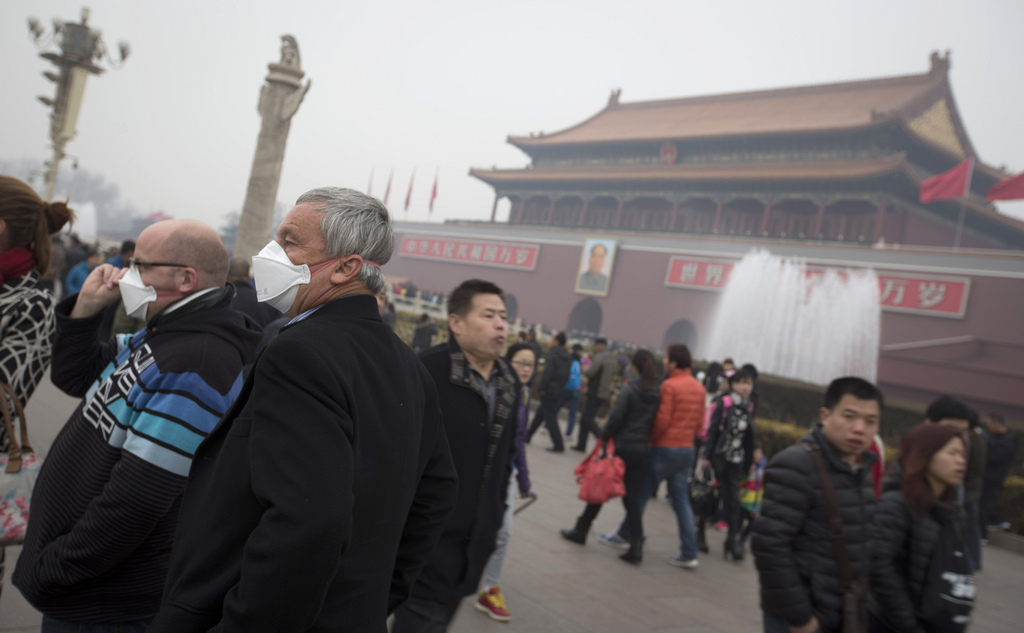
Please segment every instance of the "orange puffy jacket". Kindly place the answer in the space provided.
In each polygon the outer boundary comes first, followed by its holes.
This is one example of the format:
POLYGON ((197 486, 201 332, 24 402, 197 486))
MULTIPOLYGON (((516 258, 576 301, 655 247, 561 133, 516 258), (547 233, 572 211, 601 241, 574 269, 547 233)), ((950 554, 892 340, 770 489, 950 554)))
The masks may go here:
POLYGON ((664 447, 693 447, 696 432, 702 427, 705 415, 705 389, 692 375, 690 369, 674 369, 660 386, 660 402, 650 436, 651 446, 664 447))

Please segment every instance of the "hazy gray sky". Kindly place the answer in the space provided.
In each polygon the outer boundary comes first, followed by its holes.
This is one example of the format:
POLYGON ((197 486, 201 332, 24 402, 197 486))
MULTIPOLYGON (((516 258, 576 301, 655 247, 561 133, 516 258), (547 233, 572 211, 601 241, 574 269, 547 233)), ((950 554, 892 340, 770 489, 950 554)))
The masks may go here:
MULTIPOLYGON (((89 79, 76 137, 66 148, 87 169, 120 186, 123 199, 146 211, 163 210, 178 218, 199 218, 219 227, 224 213, 241 208, 259 127, 256 102, 269 62, 279 60, 280 34, 293 34, 299 42, 303 68, 314 83, 292 124, 278 198, 289 203, 308 188, 330 184, 365 190, 374 169, 373 194, 382 197, 389 171, 395 169, 390 204, 396 219, 424 220, 435 170, 441 175, 433 220, 489 217, 494 191, 466 174, 470 166, 522 167, 528 158, 505 142, 506 135, 556 131, 579 122, 604 108, 610 89, 621 88, 623 102, 923 73, 931 50, 952 50, 951 80, 958 108, 982 161, 1024 171, 1024 76, 1019 67, 1024 58, 1024 3, 1017 0, 972 1, 842 0, 693 2, 688 0, 497 2, 482 1, 395 2, 183 0, 161 3, 120 0, 92 0, 90 23, 101 28, 109 46, 128 39, 134 51, 122 70, 89 79), (416 179, 409 216, 400 209, 414 168, 416 179)), ((0 81, 4 96, 0 114, 0 159, 46 158, 48 110, 34 98, 54 91, 41 72, 50 68, 28 38, 25 18, 77 20, 82 2, 3 0, 0 4, 0 81)), ((1024 205, 1014 202, 999 208, 1024 219, 1024 205)))

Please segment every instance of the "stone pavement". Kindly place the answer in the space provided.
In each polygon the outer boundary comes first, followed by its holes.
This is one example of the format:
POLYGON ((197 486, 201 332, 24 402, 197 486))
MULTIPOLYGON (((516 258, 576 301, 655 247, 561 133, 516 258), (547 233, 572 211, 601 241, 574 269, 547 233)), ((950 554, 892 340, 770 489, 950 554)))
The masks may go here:
MULTIPOLYGON (((532 478, 539 500, 517 516, 502 586, 513 619, 510 623, 496 623, 473 609, 471 598, 465 601, 450 630, 454 633, 551 633, 590 632, 731 633, 760 631, 757 578, 750 555, 740 564, 721 560, 722 534, 710 530, 707 537, 713 554, 701 556, 699 569, 691 571, 671 567, 665 560, 677 551, 678 539, 674 513, 662 499, 648 504, 644 519, 648 539, 642 564, 636 568, 617 559, 619 552, 596 541, 596 532, 614 529, 623 516, 621 503, 611 502, 596 520, 587 546, 581 547, 558 536, 559 528, 570 527, 582 510, 572 472, 582 456, 578 453, 552 454, 543 450, 550 442, 541 431, 527 449, 532 478)), ((978 596, 972 633, 1002 633, 1020 630, 1024 618, 1024 602, 1019 599, 1024 582, 1024 556, 991 547, 985 550, 985 570, 977 575, 978 596)), ((76 403, 46 384, 34 396, 26 413, 36 430, 33 440, 38 446, 47 447, 76 403)), ((39 616, 5 580, 0 606, 0 633, 39 632, 39 616)), ((19 549, 8 548, 8 579, 19 549)))

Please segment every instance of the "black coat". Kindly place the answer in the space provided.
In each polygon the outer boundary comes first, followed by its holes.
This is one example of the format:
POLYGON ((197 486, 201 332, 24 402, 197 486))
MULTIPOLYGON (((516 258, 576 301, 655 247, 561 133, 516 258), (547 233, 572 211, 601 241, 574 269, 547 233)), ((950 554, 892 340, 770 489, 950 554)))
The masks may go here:
POLYGON ((928 577, 929 566, 942 540, 943 530, 955 530, 962 535, 965 528, 963 512, 955 505, 938 502, 925 514, 916 517, 907 505, 900 488, 902 477, 888 477, 885 482, 883 495, 877 510, 872 549, 870 611, 893 630, 902 633, 924 633, 918 622, 918 612, 921 605, 921 594, 928 577))
POLYGON ((1004 480, 1011 470, 1018 446, 1017 437, 1011 430, 998 435, 989 433, 987 444, 987 452, 986 469, 984 477, 984 484, 986 488, 995 488, 1002 484, 1004 480))
MULTIPOLYGON (((818 617, 823 632, 829 633, 840 630, 843 591, 833 550, 826 509, 813 456, 802 446, 794 445, 775 455, 766 468, 762 510, 753 527, 752 547, 759 575, 762 610, 795 626, 806 624, 812 616, 818 617)), ((876 503, 870 469, 876 457, 866 450, 863 454, 864 465, 855 472, 825 438, 820 424, 816 424, 804 438, 820 447, 834 489, 846 540, 853 578, 868 579, 870 564, 870 539, 876 503)))
POLYGON ((436 543, 455 500, 457 484, 432 380, 410 350, 380 319, 374 296, 358 295, 329 302, 303 320, 286 326, 258 359, 234 405, 195 454, 182 507, 161 610, 149 631, 171 633, 206 632, 385 631, 386 618, 408 595, 417 573, 436 543))
POLYGON ((643 390, 641 377, 635 376, 620 391, 601 435, 603 439, 614 439, 616 453, 628 455, 644 454, 648 449, 648 438, 660 401, 660 391, 657 385, 647 391, 643 390))
POLYGON ((496 545, 496 537, 504 516, 517 422, 519 383, 509 364, 503 359, 497 359, 496 404, 494 418, 490 417, 487 403, 458 344, 453 338, 421 353, 420 358, 436 385, 446 431, 459 481, 458 498, 455 509, 447 521, 440 541, 433 551, 413 590, 413 597, 446 605, 450 605, 465 596, 476 592, 483 570, 496 545))
POLYGON ((235 289, 235 296, 232 302, 233 309, 249 316, 262 328, 266 328, 268 324, 282 316, 281 312, 266 303, 260 303, 257 299, 256 291, 247 282, 241 281, 229 282, 235 289))
POLYGON ((561 393, 570 378, 572 358, 569 352, 564 346, 554 345, 550 349, 545 359, 544 370, 538 385, 539 394, 548 394, 561 393))

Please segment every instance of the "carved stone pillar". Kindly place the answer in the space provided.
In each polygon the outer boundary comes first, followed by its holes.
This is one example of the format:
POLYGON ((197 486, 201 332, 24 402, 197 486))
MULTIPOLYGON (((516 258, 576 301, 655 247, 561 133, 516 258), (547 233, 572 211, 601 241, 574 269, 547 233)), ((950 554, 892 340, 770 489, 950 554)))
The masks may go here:
POLYGON ((814 233, 815 239, 821 239, 824 237, 822 233, 826 202, 823 199, 818 201, 818 209, 815 224, 814 233))
POLYGON ((669 229, 670 232, 674 232, 675 230, 679 208, 679 202, 677 198, 674 202, 673 207, 671 213, 669 229))
POLYGON ((773 201, 770 198, 765 200, 765 208, 762 216, 760 230, 760 234, 767 237, 773 201))
POLYGON ((304 86, 301 81, 304 75, 301 66, 299 51, 294 37, 287 35, 282 36, 281 62, 268 64, 269 72, 261 89, 258 108, 262 121, 242 211, 233 256, 247 259, 259 252, 269 241, 274 209, 283 163, 285 149, 291 121, 311 85, 309 80, 304 86))
POLYGON ((715 201, 716 205, 716 209, 712 225, 712 234, 717 234, 719 231, 720 224, 724 201, 722 198, 716 198, 715 201))

